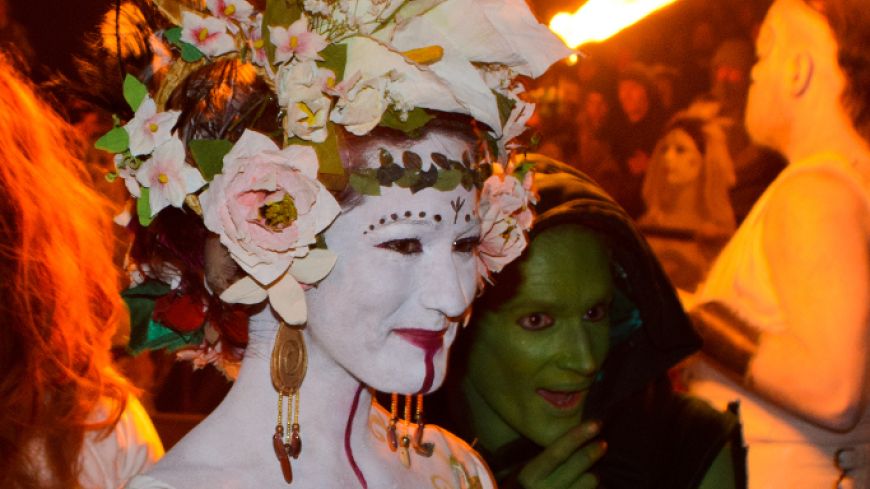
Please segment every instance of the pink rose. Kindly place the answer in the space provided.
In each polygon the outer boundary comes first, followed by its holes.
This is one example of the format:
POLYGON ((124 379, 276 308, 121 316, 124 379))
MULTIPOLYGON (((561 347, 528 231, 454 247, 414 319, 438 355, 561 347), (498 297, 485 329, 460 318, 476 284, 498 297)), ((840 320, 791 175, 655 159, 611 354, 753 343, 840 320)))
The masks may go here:
POLYGON ((483 277, 488 278, 490 272, 500 272, 503 268, 521 255, 527 244, 525 232, 513 217, 505 217, 500 220, 492 223, 488 228, 484 230, 478 250, 478 271, 483 277))
POLYGON ((265 135, 247 130, 225 157, 222 173, 217 175, 200 197, 206 227, 220 236, 221 242, 227 247, 235 261, 260 284, 268 285, 284 275, 295 259, 306 256, 317 235, 331 223, 341 210, 330 192, 317 180, 318 161, 315 151, 309 146, 294 145, 281 149, 265 135))
POLYGON ((527 172, 522 183, 510 173, 506 173, 500 165, 495 165, 493 174, 484 183, 479 206, 481 218, 481 243, 479 247, 479 272, 487 279, 490 272, 499 272, 508 264, 520 256, 527 244, 526 232, 531 228, 534 214, 529 204, 535 201, 532 172, 527 172))

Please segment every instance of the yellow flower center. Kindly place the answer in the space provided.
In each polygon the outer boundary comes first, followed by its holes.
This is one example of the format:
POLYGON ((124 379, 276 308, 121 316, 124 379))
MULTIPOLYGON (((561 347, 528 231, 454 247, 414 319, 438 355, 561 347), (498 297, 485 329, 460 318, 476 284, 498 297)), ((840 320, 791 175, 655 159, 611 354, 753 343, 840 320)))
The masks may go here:
POLYGON ((298 36, 291 36, 291 37, 289 41, 289 45, 291 49, 295 49, 297 48, 299 43, 298 36))
POLYGON ((261 219, 263 219, 265 225, 273 231, 280 231, 293 224, 298 218, 298 212, 292 197, 289 194, 284 196, 281 200, 267 204, 261 207, 259 211, 261 219))
POLYGON ((328 88, 334 88, 336 84, 336 80, 335 77, 328 77, 326 83, 328 88))
POLYGON ((263 48, 265 44, 263 39, 256 39, 258 40, 254 41, 253 45, 255 49, 261 49, 263 48))
POLYGON ((197 36, 200 42, 205 42, 209 35, 208 29, 204 28, 199 31, 199 32, 197 36))
POLYGON ((158 124, 152 122, 148 125, 148 129, 153 133, 155 133, 157 132, 159 128, 158 124))
POLYGON ((236 7, 234 4, 230 4, 225 7, 224 11, 224 15, 227 16, 232 16, 236 11, 236 7))
POLYGON ((306 116, 298 121, 300 122, 304 121, 309 126, 316 124, 316 115, 308 106, 308 105, 303 102, 297 102, 297 108, 306 116))
POLYGON ((164 184, 168 183, 169 179, 167 175, 163 173, 160 173, 157 178, 159 183, 164 184))
POLYGON ((437 45, 433 45, 405 51, 402 54, 408 59, 419 64, 428 65, 432 64, 441 60, 443 56, 444 51, 442 47, 437 45))

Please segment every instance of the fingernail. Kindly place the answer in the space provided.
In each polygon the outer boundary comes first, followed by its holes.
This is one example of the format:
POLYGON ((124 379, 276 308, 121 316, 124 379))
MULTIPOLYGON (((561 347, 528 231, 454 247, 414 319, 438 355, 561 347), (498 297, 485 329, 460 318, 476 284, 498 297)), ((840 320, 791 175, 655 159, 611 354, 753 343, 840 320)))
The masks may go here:
POLYGON ((601 429, 601 423, 597 421, 589 422, 586 426, 585 431, 588 435, 593 436, 599 433, 601 429))

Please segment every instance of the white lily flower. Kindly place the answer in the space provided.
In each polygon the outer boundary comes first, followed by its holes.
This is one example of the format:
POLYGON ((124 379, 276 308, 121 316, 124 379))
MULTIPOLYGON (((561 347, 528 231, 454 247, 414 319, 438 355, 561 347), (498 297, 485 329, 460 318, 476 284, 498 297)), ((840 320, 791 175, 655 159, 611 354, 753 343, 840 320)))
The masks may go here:
POLYGON ((180 111, 157 112, 156 102, 150 97, 146 97, 141 103, 134 116, 124 127, 129 136, 129 148, 131 153, 136 156, 149 154, 157 147, 170 139, 172 129, 175 125, 180 114, 180 111))
POLYGON ((181 40, 195 46, 205 55, 215 57, 236 50, 236 46, 232 37, 227 33, 228 25, 226 21, 215 17, 204 17, 185 11, 182 17, 182 33, 181 40))
MULTIPOLYGON (((491 87, 478 68, 478 64, 502 64, 521 74, 536 77, 543 73, 552 63, 572 53, 549 29, 538 22, 523 0, 446 0, 442 2, 432 1, 413 7, 406 13, 404 8, 397 13, 395 22, 374 34, 398 53, 438 45, 443 51, 441 59, 433 61, 427 66, 449 89, 463 110, 447 110, 468 114, 488 125, 498 137, 502 131, 496 98, 491 92, 491 87)), ((428 107, 443 110, 439 107, 428 107)))
POLYGON ((363 81, 389 75, 392 79, 387 89, 395 98, 411 106, 448 112, 469 113, 465 106, 458 100, 447 81, 442 79, 426 66, 415 63, 388 45, 375 39, 361 36, 356 36, 343 41, 348 52, 345 73, 357 73, 363 81))
POLYGON ((181 207, 187 195, 200 189, 206 183, 199 171, 185 162, 185 151, 183 143, 176 136, 156 148, 151 158, 144 162, 136 173, 136 178, 142 186, 149 188, 149 200, 152 217, 156 215, 166 206, 181 207))
POLYGON ((315 97, 307 100, 300 100, 292 102, 287 106, 283 124, 286 133, 289 137, 296 136, 302 139, 318 143, 325 141, 328 134, 327 127, 331 104, 331 99, 319 91, 315 97))
POLYGON ((250 17, 254 10, 253 6, 245 0, 206 0, 206 4, 209 10, 216 17, 228 21, 235 21, 244 24, 250 21, 250 17))

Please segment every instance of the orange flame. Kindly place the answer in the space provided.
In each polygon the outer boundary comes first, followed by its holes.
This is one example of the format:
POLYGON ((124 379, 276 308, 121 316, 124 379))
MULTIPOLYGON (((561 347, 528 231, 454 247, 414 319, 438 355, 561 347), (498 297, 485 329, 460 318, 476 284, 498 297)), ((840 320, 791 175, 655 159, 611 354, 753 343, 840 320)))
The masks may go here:
POLYGON ((550 20, 549 28, 566 42, 568 46, 573 49, 586 43, 603 41, 632 25, 654 12, 677 1, 675 0, 590 0, 572 14, 561 11, 550 20))

